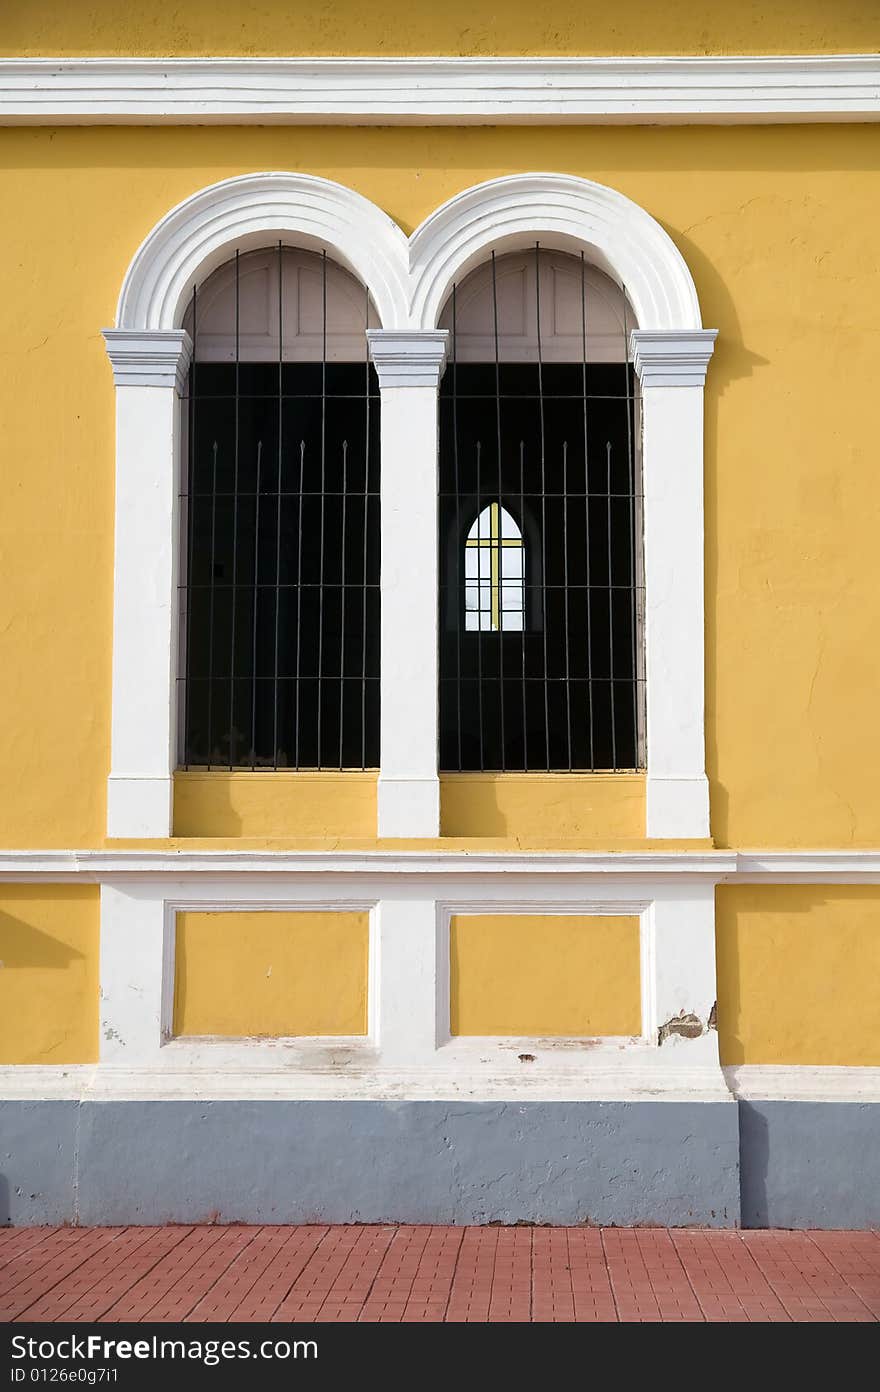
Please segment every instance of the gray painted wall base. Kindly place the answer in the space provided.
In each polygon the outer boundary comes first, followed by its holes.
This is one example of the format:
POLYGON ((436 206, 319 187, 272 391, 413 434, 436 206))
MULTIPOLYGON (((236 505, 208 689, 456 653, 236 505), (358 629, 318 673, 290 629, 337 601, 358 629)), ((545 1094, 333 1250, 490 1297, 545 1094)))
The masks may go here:
POLYGON ((880 1104, 756 1101, 739 1103, 742 1200, 742 1226, 750 1228, 880 1228, 880 1104))
POLYGON ((5 1217, 15 1223, 72 1221, 87 1224, 235 1221, 259 1223, 336 1222, 638 1224, 729 1226, 739 1221, 737 1109, 733 1103, 487 1103, 291 1101, 21 1103, 0 1101, 0 1174, 5 1175, 5 1217))
POLYGON ((108 1224, 223 1221, 288 1222, 537 1223, 696 1226, 865 1227, 880 1225, 880 1105, 788 1103, 499 1103, 255 1101, 187 1102, 0 1101, 0 1222, 108 1224))

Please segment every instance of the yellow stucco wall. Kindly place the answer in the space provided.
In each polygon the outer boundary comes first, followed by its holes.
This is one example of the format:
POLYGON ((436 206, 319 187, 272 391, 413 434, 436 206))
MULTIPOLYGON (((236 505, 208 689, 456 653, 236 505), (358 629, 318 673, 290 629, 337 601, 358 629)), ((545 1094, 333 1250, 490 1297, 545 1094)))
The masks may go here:
POLYGON ((0 1064, 68 1064, 94 1062, 98 1051, 99 891, 95 885, 0 884, 0 1064))
POLYGON ((269 772, 177 772, 174 785, 174 836, 184 838, 330 838, 341 836, 368 840, 376 835, 376 772, 293 772, 280 770, 269 772))
POLYGON ((880 886, 763 886, 719 887, 716 898, 716 931, 718 962, 718 1027, 722 1063, 880 1066, 880 886))
POLYGON ((696 0, 687 6, 660 4, 653 0, 631 0, 624 6, 609 5, 606 0, 559 0, 545 8, 525 0, 452 0, 439 6, 409 0, 315 0, 307 6, 283 0, 190 0, 183 6, 146 0, 130 11, 109 0, 32 0, 26 5, 5 5, 0 16, 0 54, 340 54, 363 53, 393 54, 670 53, 845 52, 880 48, 880 16, 871 0, 781 0, 696 0))
POLYGON ((446 774, 441 776, 441 835, 453 837, 476 837, 485 836, 525 840, 585 842, 607 842, 643 838, 645 831, 645 775, 493 774, 446 774))
POLYGON ((177 914, 174 1033, 183 1036, 260 1036, 365 1035, 367 1028, 367 995, 369 916, 365 913, 253 912, 182 912, 177 914))
POLYGON ((452 1035, 484 1036, 489 1035, 562 1037, 569 1036, 637 1035, 640 1031, 640 983, 639 922, 638 917, 498 914, 453 916, 450 925, 450 1030, 452 1035))
POLYGON ((3 188, 0 239, 6 272, 0 307, 0 415, 4 422, 3 456, 15 484, 6 491, 0 526, 0 627, 4 643, 0 731, 0 846, 88 846, 102 842, 109 739, 113 476, 113 387, 99 330, 110 323, 124 272, 140 240, 172 205, 211 181, 258 169, 300 168, 345 182, 377 202, 409 230, 441 201, 480 178, 546 167, 595 178, 634 198, 665 225, 694 272, 706 323, 721 330, 706 395, 707 738, 714 838, 721 845, 880 845, 880 802, 866 745, 880 684, 880 649, 869 639, 880 623, 875 544, 880 502, 874 403, 875 322, 880 283, 874 233, 880 214, 880 143, 875 125, 767 128, 401 129, 7 129, 0 131, 3 188))

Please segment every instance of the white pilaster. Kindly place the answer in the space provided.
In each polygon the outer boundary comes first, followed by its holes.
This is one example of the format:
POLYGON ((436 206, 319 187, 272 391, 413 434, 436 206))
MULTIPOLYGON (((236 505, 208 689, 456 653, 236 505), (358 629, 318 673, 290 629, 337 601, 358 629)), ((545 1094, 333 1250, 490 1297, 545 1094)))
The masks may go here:
POLYGON ((671 331, 636 330, 632 334, 633 361, 641 382, 643 429, 646 690, 647 694, 647 836, 669 838, 706 838, 710 835, 708 786, 705 770, 704 693, 703 395, 706 371, 717 334, 715 330, 671 331))
POLYGON ((659 887, 649 907, 643 927, 642 984, 643 1033, 652 1044, 659 1044, 661 1063, 674 1066, 719 1066, 718 1037, 712 1012, 717 999, 715 944, 714 887, 713 883, 659 887))
POLYGON ((104 334, 116 384, 116 494, 111 769, 108 784, 107 835, 113 837, 167 837, 171 830, 173 769, 175 764, 177 617, 178 499, 180 488, 180 419, 179 400, 193 348, 188 334, 181 330, 146 332, 107 330, 104 334))
POLYGON ((436 837, 439 833, 439 784, 437 770, 438 708, 438 559, 437 555, 438 389, 446 357, 448 332, 370 330, 367 335, 381 390, 381 685, 380 772, 378 788, 378 835, 386 837, 436 837))
POLYGON ((433 1064, 441 1029, 438 1014, 445 993, 438 986, 438 956, 437 905, 433 899, 388 899, 381 901, 378 911, 377 993, 377 1037, 380 1066, 433 1064))
POLYGON ((100 1063, 132 1068, 156 1064, 165 1034, 170 1030, 174 984, 173 919, 166 919, 163 887, 133 886, 129 888, 101 885, 100 995, 100 1063))

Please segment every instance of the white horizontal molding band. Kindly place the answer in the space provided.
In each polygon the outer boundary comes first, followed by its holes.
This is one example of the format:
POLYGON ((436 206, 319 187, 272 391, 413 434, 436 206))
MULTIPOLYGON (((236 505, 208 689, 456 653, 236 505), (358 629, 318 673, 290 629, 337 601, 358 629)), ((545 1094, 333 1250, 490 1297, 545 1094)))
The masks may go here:
POLYGON ((592 1066, 579 1075, 549 1072, 481 1073, 424 1068, 321 1070, 255 1067, 234 1069, 157 1067, 136 1070, 104 1065, 5 1065, 0 1068, 0 1100, 38 1101, 57 1100, 305 1100, 570 1101, 608 1100, 725 1101, 729 1099, 880 1104, 880 1067, 846 1067, 745 1065, 723 1068, 723 1082, 717 1069, 647 1069, 616 1061, 612 1069, 592 1066))
POLYGON ((762 1101, 783 1101, 880 1103, 880 1067, 863 1066, 738 1065, 724 1067, 722 1071, 732 1093, 743 1100, 762 1101))
POLYGON ((8 58, 0 60, 0 124, 192 123, 486 124, 643 123, 654 124, 849 121, 880 120, 880 54, 834 56, 531 58, 406 57, 402 58, 8 58))
POLYGON ((366 850, 361 851, 111 850, 14 850, 0 851, 0 881, 85 879, 97 882, 119 878, 234 877, 253 875, 266 877, 374 875, 395 876, 579 875, 753 883, 880 884, 880 850, 782 850, 778 851, 686 850, 630 852, 575 851, 529 852, 366 850))
POLYGON ((667 876, 720 880, 735 870, 735 853, 729 852, 512 852, 508 853, 386 850, 366 851, 254 851, 89 850, 83 851, 0 851, 0 879, 85 877, 99 882, 117 877, 151 878, 264 876, 272 878, 290 876, 325 877, 358 874, 389 876, 461 875, 468 876, 514 875, 667 876))

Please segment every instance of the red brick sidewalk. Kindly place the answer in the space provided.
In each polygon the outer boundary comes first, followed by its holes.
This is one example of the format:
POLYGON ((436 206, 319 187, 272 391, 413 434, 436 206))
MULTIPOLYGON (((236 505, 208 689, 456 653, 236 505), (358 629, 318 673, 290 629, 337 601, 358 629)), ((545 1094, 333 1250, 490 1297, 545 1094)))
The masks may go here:
POLYGON ((0 1319, 4 1321, 435 1321, 877 1321, 880 1316, 880 1233, 632 1229, 367 1226, 234 1226, 0 1229, 0 1319))

